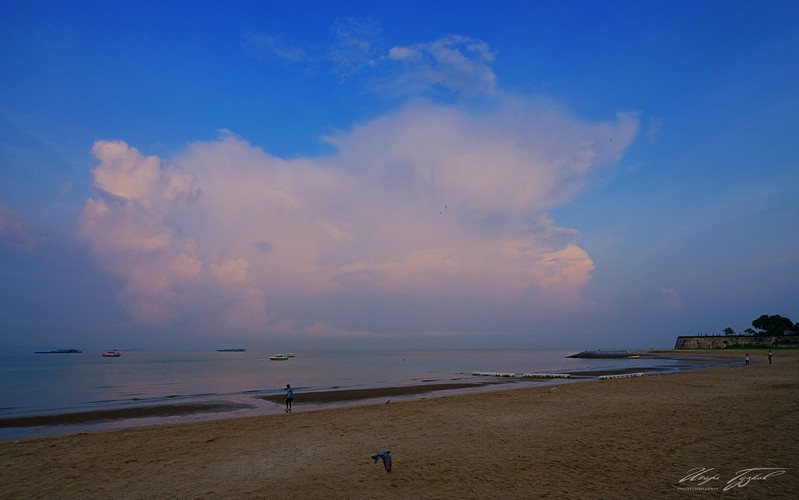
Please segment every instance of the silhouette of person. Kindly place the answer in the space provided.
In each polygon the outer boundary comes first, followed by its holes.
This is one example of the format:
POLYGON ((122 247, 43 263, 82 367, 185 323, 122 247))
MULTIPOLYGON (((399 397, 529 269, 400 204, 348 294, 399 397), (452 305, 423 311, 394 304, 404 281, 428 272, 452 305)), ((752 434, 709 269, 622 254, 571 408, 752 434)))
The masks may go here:
POLYGON ((290 385, 291 384, 287 384, 286 389, 286 398, 285 403, 286 407, 285 412, 289 414, 292 410, 292 404, 294 397, 294 392, 290 385))

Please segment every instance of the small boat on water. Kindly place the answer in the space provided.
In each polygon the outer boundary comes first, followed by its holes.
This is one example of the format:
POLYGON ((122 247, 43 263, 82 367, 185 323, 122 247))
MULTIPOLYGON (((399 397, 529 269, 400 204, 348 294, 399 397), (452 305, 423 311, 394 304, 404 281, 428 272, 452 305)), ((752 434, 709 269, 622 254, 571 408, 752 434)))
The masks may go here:
POLYGON ((281 361, 288 360, 289 356, 285 354, 275 354, 277 355, 270 356, 269 359, 275 361, 281 361))
POLYGON ((120 357, 121 353, 119 351, 115 350, 112 350, 104 352, 100 355, 103 357, 120 357))

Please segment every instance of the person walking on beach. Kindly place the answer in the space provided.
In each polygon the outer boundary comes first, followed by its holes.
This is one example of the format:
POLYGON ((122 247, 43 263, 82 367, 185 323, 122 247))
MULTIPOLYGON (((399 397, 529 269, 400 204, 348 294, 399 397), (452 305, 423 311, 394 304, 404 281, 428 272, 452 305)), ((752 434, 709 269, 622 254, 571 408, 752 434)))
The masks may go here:
POLYGON ((749 365, 750 363, 750 355, 747 353, 745 356, 745 365, 749 365))
POLYGON ((768 356, 768 360, 769 364, 772 364, 772 353, 769 349, 767 356, 768 356))
POLYGON ((287 384, 286 389, 286 398, 285 402, 286 406, 285 412, 289 414, 292 410, 292 403, 294 398, 294 394, 293 390, 290 385, 291 384, 287 384))

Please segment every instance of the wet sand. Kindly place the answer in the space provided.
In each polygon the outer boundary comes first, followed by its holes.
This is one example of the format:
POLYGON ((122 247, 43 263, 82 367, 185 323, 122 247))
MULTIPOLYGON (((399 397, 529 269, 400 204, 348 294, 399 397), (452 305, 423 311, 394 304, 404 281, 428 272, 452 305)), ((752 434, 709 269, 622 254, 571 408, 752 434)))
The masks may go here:
MULTIPOLYGON (((101 410, 28 416, 0 418, 0 428, 19 428, 45 426, 69 426, 78 424, 137 419, 154 419, 155 425, 159 422, 158 418, 204 414, 214 414, 223 419, 225 413, 245 408, 253 408, 253 405, 225 402, 209 402, 202 403, 165 404, 101 410)), ((450 391, 491 386, 508 382, 491 381, 483 383, 463 383, 429 384, 406 386, 307 392, 301 391, 296 393, 299 397, 296 403, 299 408, 309 404, 330 404, 386 398, 432 394, 441 391, 450 391)), ((285 394, 258 396, 259 398, 282 406, 285 400, 285 394)))
POLYGON ((114 409, 46 415, 12 417, 0 419, 0 428, 11 427, 25 427, 48 426, 69 425, 112 420, 161 417, 232 411, 245 406, 226 403, 197 403, 195 404, 167 404, 155 406, 146 406, 130 408, 114 409))
POLYGON ((799 467, 794 467, 799 445, 799 351, 775 351, 774 365, 767 364, 765 352, 752 351, 752 365, 743 367, 743 351, 715 353, 740 358, 740 365, 718 369, 487 392, 314 411, 295 407, 294 413, 145 428, 0 442, 0 498, 417 498, 716 498, 794 498, 799 489, 799 467), (391 450, 395 466, 390 474, 369 458, 379 450, 391 450), (748 473, 758 479, 734 481, 737 472, 752 468, 772 468, 748 473))
MULTIPOLYGON (((449 384, 438 384, 360 389, 326 391, 306 392, 296 392, 298 409, 305 403, 334 403, 346 401, 354 401, 378 398, 387 398, 403 396, 411 396, 432 393, 440 391, 479 387, 489 384, 463 383, 453 383, 449 384)), ((285 395, 279 395, 261 396, 265 400, 282 404, 285 400, 285 395)))

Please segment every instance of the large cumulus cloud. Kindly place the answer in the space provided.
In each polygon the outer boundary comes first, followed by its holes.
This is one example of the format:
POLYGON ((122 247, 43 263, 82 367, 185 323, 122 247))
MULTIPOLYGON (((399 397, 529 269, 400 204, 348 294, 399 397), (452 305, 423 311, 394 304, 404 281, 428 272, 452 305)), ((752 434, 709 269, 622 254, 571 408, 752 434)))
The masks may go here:
MULTIPOLYGON (((203 317, 203 325, 247 330, 324 329, 325 320, 310 307, 292 315, 270 308, 268 297, 289 296, 300 302, 309 297, 362 296, 375 300, 401 295, 436 298, 455 294, 496 299, 506 297, 548 307, 579 304, 594 265, 589 254, 577 244, 577 231, 556 226, 548 211, 582 193, 593 171, 618 159, 635 136, 638 124, 634 115, 620 114, 614 122, 586 123, 553 108, 514 99, 492 111, 475 114, 427 104, 417 104, 326 139, 337 151, 328 157, 280 159, 227 132, 215 141, 194 143, 170 159, 149 157, 121 141, 98 141, 92 150, 99 162, 93 171, 97 195, 86 201, 81 230, 104 267, 123 280, 119 300, 137 323, 172 324, 203 317)), ((345 319, 330 328, 348 330, 345 319)))

